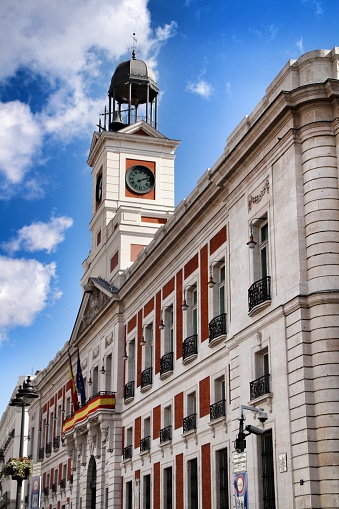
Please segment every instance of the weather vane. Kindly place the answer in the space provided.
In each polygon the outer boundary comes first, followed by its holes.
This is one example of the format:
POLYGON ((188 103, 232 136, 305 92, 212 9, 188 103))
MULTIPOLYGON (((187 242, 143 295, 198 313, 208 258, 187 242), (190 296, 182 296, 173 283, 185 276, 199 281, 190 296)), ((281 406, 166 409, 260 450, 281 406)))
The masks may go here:
POLYGON ((135 33, 133 33, 131 37, 132 37, 132 47, 128 49, 130 50, 128 51, 132 50, 132 59, 135 60, 136 58, 136 54, 140 52, 139 51, 137 48, 136 43, 137 45, 137 40, 135 36, 135 33))

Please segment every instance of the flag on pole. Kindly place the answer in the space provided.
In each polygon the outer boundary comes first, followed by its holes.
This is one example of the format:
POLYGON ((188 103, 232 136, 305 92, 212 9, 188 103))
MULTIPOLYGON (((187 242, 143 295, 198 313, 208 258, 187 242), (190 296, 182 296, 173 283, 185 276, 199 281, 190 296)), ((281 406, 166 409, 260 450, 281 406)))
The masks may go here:
POLYGON ((76 389, 75 385, 74 380, 72 365, 71 357, 69 352, 68 351, 69 363, 69 379, 71 391, 71 395, 73 406, 74 411, 76 411, 77 410, 79 406, 78 401, 76 389))
POLYGON ((86 403, 86 398, 84 382, 82 372, 81 366, 79 352, 79 348, 78 350, 77 367, 76 382, 77 390, 80 395, 81 406, 84 406, 86 403))

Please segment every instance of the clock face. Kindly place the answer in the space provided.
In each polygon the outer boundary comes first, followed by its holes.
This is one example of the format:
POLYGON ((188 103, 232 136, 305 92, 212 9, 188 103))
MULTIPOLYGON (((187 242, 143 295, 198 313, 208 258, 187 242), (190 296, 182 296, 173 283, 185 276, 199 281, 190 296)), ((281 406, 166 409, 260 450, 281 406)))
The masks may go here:
POLYGON ((130 190, 139 194, 146 194, 154 188, 155 184, 155 176, 153 172, 147 167, 142 165, 136 165, 128 169, 126 173, 126 183, 130 190))
POLYGON ((96 202, 98 203, 101 201, 102 197, 102 173, 100 173, 97 178, 96 187, 96 202))

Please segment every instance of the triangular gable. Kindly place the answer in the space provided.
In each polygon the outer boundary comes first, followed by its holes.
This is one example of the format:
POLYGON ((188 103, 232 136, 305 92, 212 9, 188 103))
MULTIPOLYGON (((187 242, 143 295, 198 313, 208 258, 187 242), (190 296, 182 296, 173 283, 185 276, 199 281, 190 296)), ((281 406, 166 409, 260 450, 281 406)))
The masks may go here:
POLYGON ((147 136, 154 138, 163 139, 167 139, 164 135, 143 120, 141 120, 138 122, 125 127, 119 131, 118 132, 126 134, 133 134, 147 136))
POLYGON ((115 300, 119 299, 118 292, 116 288, 112 286, 101 278, 90 278, 88 282, 84 287, 85 291, 79 309, 69 342, 69 344, 76 344, 80 335, 88 328, 95 319, 96 315, 103 309, 109 300, 115 300))
POLYGON ((97 142, 100 136, 100 133, 96 132, 94 132, 93 135, 90 149, 89 153, 91 153, 97 142))

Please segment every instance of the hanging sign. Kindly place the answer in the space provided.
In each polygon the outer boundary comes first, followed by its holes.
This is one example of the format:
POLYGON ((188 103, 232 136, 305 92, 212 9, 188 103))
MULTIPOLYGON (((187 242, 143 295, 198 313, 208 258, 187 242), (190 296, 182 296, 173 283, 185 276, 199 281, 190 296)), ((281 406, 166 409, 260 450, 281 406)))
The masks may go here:
POLYGON ((31 479, 31 484, 30 505, 30 509, 38 509, 40 506, 41 485, 41 476, 32 476, 31 479))
POLYGON ((247 475, 246 471, 241 473, 236 473, 234 476, 234 486, 235 506, 236 509, 248 509, 247 490, 247 475))

